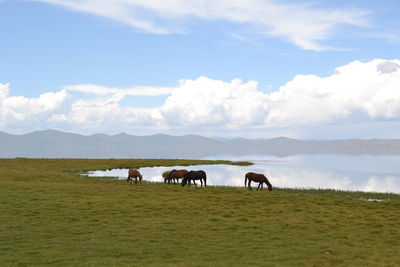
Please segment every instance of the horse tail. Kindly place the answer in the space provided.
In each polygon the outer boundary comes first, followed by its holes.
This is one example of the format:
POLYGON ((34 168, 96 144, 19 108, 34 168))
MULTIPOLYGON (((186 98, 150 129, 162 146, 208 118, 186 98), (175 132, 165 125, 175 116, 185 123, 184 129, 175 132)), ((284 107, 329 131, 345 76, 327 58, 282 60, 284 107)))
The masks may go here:
POLYGON ((247 186, 248 173, 247 175, 246 173, 245 178, 245 186, 247 186))
POLYGON ((205 171, 204 173, 204 182, 206 188, 206 186, 207 176, 205 171))

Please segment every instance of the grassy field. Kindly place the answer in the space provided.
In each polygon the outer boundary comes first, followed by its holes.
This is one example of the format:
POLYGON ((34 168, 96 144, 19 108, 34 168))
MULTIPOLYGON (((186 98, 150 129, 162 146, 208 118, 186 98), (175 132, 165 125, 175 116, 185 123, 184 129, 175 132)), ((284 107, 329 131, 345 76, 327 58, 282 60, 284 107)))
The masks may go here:
POLYGON ((90 170, 152 166, 166 166, 232 162, 221 162, 181 160, 124 160, 110 159, 98 160, 76 159, 0 159, 0 266, 29 265, 81 265, 85 266, 110 265, 195 266, 258 265, 277 266, 286 265, 303 266, 339 265, 352 266, 400 266, 400 196, 392 194, 373 194, 324 190, 300 190, 278 189, 271 191, 250 191, 244 188, 224 187, 190 188, 172 184, 154 183, 131 185, 125 181, 85 177, 78 174, 90 170), (370 198, 384 201, 365 201, 370 198))

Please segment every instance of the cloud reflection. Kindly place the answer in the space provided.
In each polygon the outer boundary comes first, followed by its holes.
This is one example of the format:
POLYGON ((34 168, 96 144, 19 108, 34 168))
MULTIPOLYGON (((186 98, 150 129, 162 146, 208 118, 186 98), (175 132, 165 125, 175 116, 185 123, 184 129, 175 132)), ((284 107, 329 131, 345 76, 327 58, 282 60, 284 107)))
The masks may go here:
MULTIPOLYGON (((312 157, 299 156, 290 160, 277 162, 260 161, 251 166, 215 165, 207 165, 185 166, 161 167, 141 168, 140 170, 146 181, 159 182, 163 182, 162 172, 173 169, 204 170, 207 174, 207 184, 219 186, 244 186, 244 178, 246 173, 250 171, 265 174, 274 187, 289 188, 303 188, 328 189, 375 192, 385 192, 400 193, 400 172, 398 171, 390 175, 378 170, 378 167, 374 167, 374 172, 370 172, 370 167, 366 167, 367 171, 362 171, 359 167, 360 163, 348 162, 346 166, 336 166, 329 156, 328 158, 331 164, 323 165, 320 156, 318 164, 313 164, 309 163, 316 159, 312 157), (350 167, 353 163, 354 169, 350 167)), ((90 172, 88 176, 112 176, 126 180, 128 169, 116 169, 107 171, 98 171, 90 172)), ((383 158, 376 158, 375 161, 393 162, 393 159, 388 161, 383 158)), ((385 165, 377 163, 383 169, 385 169, 385 165)))

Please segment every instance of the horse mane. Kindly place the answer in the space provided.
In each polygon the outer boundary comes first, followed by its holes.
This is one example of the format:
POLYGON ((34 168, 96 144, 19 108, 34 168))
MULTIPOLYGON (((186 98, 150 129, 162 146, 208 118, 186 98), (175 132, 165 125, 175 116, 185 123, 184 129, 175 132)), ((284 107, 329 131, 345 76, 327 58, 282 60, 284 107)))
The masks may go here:
POLYGON ((188 171, 185 175, 184 173, 183 179, 187 179, 193 172, 193 170, 188 171))

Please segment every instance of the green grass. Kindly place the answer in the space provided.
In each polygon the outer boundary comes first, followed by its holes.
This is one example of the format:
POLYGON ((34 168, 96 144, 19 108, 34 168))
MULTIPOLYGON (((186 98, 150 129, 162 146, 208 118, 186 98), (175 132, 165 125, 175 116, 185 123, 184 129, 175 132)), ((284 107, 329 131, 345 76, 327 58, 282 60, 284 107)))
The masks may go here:
POLYGON ((145 183, 141 185, 130 185, 125 181, 85 177, 78 174, 89 170, 151 166, 166 166, 232 162, 221 162, 182 160, 125 160, 109 159, 99 160, 77 159, 0 159, 0 265, 6 266, 27 265, 80 265, 87 266, 108 265, 197 266, 258 265, 279 266, 284 265, 303 266, 339 265, 348 266, 400 266, 400 196, 395 194, 373 194, 326 190, 301 190, 279 189, 272 191, 249 191, 245 188, 231 187, 183 188, 179 185, 156 183, 145 183), (372 202, 361 200, 370 198, 386 200, 381 202, 372 202))

